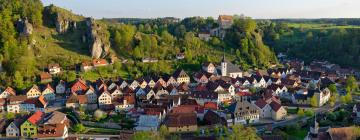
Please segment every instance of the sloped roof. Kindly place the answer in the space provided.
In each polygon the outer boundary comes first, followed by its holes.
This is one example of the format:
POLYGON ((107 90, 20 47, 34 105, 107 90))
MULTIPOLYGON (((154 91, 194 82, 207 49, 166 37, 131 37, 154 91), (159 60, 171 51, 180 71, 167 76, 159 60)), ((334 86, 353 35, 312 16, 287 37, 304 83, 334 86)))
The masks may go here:
POLYGON ((25 95, 20 95, 16 96, 9 96, 9 102, 21 102, 26 100, 27 98, 27 96, 25 95))
POLYGON ((184 70, 180 69, 176 70, 173 74, 173 77, 177 78, 180 77, 188 77, 188 76, 184 70))
POLYGON ((137 126, 148 127, 157 127, 159 124, 159 120, 158 116, 154 115, 140 115, 138 123, 140 124, 137 126))
POLYGON ((169 127, 179 127, 193 125, 197 125, 197 117, 196 113, 177 113, 175 114, 170 114, 168 115, 166 120, 165 121, 165 125, 167 125, 169 127))
POLYGON ((15 96, 16 96, 16 92, 13 88, 9 87, 8 87, 3 91, 6 91, 11 94, 15 96))
POLYGON ((255 103, 258 107, 262 109, 263 108, 268 104, 264 101, 266 100, 260 99, 258 99, 255 103))
POLYGON ((273 110, 276 112, 282 107, 281 104, 280 104, 276 102, 272 102, 271 101, 270 106, 272 109, 273 110))
POLYGON ((44 114, 43 112, 39 111, 36 112, 31 116, 28 118, 28 121, 31 123, 35 125, 37 125, 37 124, 42 118, 44 114))
POLYGON ((221 21, 227 20, 231 20, 232 21, 233 20, 233 16, 229 15, 219 15, 218 19, 221 21))

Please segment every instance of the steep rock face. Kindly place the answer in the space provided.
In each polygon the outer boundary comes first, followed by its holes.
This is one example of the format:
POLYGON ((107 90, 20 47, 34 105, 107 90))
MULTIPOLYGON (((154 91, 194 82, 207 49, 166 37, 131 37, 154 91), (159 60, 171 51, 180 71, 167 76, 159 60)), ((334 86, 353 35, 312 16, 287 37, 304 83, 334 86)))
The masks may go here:
POLYGON ((20 34, 27 35, 31 35, 33 31, 33 27, 31 23, 29 23, 27 19, 19 19, 16 24, 17 29, 20 34))
POLYGON ((86 25, 88 30, 86 34, 88 42, 89 42, 89 47, 91 54, 92 58, 99 59, 97 58, 102 58, 108 55, 109 53, 110 46, 109 39, 109 34, 105 26, 95 22, 95 20, 91 18, 87 18, 86 21, 86 25))
POLYGON ((61 18, 61 15, 59 14, 57 14, 57 18, 55 23, 56 27, 56 31, 60 33, 64 33, 70 30, 72 30, 76 29, 76 22, 69 19, 67 19, 61 18))
POLYGON ((57 32, 60 33, 64 33, 69 31, 70 30, 75 30, 77 27, 77 22, 75 21, 79 21, 79 18, 78 18, 69 11, 66 10, 52 5, 45 7, 43 12, 44 22, 44 23, 50 27, 55 27, 57 32))

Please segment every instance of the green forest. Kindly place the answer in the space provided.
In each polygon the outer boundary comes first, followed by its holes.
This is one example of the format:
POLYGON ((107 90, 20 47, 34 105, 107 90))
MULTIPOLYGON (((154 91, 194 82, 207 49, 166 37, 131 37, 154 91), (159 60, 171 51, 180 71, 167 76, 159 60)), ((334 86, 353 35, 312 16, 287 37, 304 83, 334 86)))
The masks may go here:
POLYGON ((120 76, 126 79, 152 74, 169 74, 179 67, 189 72, 200 70, 200 64, 207 61, 219 62, 225 53, 226 58, 239 66, 243 70, 256 68, 263 69, 273 64, 278 64, 276 53, 283 52, 294 58, 301 58, 308 62, 314 59, 323 59, 345 66, 360 67, 359 44, 359 36, 358 19, 316 20, 256 20, 243 16, 234 16, 234 24, 226 32, 224 39, 213 37, 208 41, 201 40, 198 36, 199 33, 218 27, 217 19, 210 17, 189 17, 176 22, 171 18, 145 19, 96 19, 97 32, 105 42, 110 44, 109 53, 102 57, 109 60, 115 55, 119 60, 110 66, 87 72, 76 71, 79 64, 86 60, 92 60, 87 33, 89 29, 87 26, 86 17, 81 16, 64 9, 52 5, 44 7, 40 0, 0 0, 0 59, 2 70, 0 74, 1 86, 14 86, 20 90, 39 82, 39 74, 51 63, 59 63, 65 72, 54 77, 55 81, 60 79, 71 81, 78 77, 88 80, 94 80, 100 78, 107 78, 120 76), (156 63, 142 63, 143 58, 155 58, 160 60, 156 63), (185 53, 185 59, 176 61, 176 54, 185 53))
POLYGON ((259 26, 263 32, 263 38, 264 42, 273 48, 277 53, 282 52, 293 58, 299 58, 303 60, 307 63, 315 59, 320 60, 326 60, 340 65, 343 67, 351 67, 360 68, 360 30, 359 25, 360 19, 324 19, 322 20, 272 20, 274 21, 266 20, 258 21, 259 26))

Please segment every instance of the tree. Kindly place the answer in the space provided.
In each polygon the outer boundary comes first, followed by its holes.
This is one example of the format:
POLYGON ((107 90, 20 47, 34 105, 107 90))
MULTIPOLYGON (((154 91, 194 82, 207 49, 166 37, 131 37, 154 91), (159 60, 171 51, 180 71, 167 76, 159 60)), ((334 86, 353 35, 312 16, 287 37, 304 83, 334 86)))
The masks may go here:
POLYGON ((351 93, 347 93, 344 98, 345 98, 344 101, 345 99, 345 103, 347 103, 347 104, 352 102, 352 94, 351 93))
POLYGON ((72 127, 73 131, 76 131, 74 132, 78 134, 84 132, 86 129, 84 125, 82 124, 77 124, 72 127))
POLYGON ((214 131, 214 135, 217 136, 220 134, 220 131, 219 127, 215 126, 213 130, 214 131))
POLYGON ((336 94, 338 94, 338 92, 337 88, 335 84, 332 84, 328 86, 328 88, 333 95, 336 94))
POLYGON ((195 132, 195 136, 197 136, 197 137, 201 135, 200 129, 197 129, 195 132))
POLYGON ((309 109, 308 109, 304 112, 306 116, 310 117, 314 115, 314 114, 313 110, 309 109))
POLYGON ((335 104, 337 99, 337 95, 331 95, 329 101, 330 106, 333 107, 335 104))
POLYGON ((24 82, 22 81, 24 81, 23 77, 19 71, 16 71, 14 75, 14 85, 17 87, 15 88, 22 89, 24 88, 24 82))
POLYGON ((351 91, 356 90, 359 88, 357 81, 354 76, 351 76, 347 78, 346 83, 346 88, 349 88, 351 91))
POLYGON ((304 117, 305 114, 303 109, 299 109, 297 113, 298 116, 300 117, 304 117))
POLYGON ((67 74, 67 79, 66 79, 69 83, 71 81, 75 81, 76 79, 76 75, 75 71, 68 71, 67 74))
POLYGON ((340 98, 340 102, 346 104, 347 103, 345 97, 346 96, 341 96, 340 98))
POLYGON ((259 137, 258 137, 256 133, 256 129, 252 127, 245 127, 242 125, 234 125, 232 126, 233 134, 232 132, 229 136, 228 135, 229 139, 234 140, 245 140, 243 139, 250 140, 258 140, 261 138, 259 137))
POLYGON ((310 105, 313 107, 318 107, 318 103, 317 96, 315 96, 315 95, 311 97, 310 100, 310 105))
POLYGON ((6 119, 9 120, 11 120, 15 118, 15 114, 11 112, 8 112, 6 115, 6 119))
POLYGON ((97 122, 98 121, 102 119, 107 117, 107 114, 103 111, 99 109, 95 111, 94 114, 94 118, 97 122))
POLYGON ((210 136, 210 131, 207 127, 205 130, 205 136, 210 136))
POLYGON ((337 117, 335 114, 336 113, 331 112, 327 112, 329 113, 326 113, 326 118, 332 121, 336 121, 337 117))
POLYGON ((161 125, 160 129, 159 130, 160 136, 164 138, 169 135, 169 131, 167 127, 165 125, 161 125))
POLYGON ((131 140, 164 140, 163 138, 159 137, 159 135, 153 132, 143 131, 137 131, 131 138, 131 140))

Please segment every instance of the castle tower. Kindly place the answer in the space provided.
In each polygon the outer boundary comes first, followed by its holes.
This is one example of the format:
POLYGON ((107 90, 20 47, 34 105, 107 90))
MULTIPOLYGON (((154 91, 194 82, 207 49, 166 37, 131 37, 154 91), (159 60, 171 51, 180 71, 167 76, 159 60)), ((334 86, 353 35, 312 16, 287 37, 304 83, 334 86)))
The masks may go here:
POLYGON ((223 76, 227 76, 227 62, 225 60, 225 54, 224 52, 223 58, 221 64, 221 75, 223 76))

